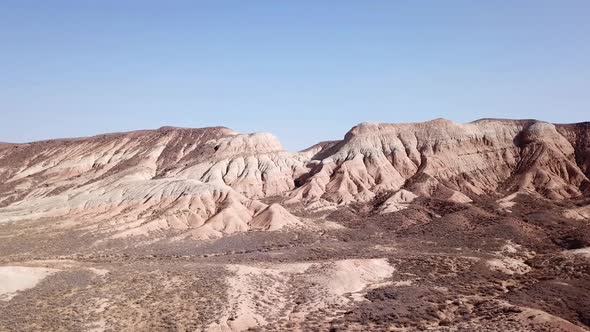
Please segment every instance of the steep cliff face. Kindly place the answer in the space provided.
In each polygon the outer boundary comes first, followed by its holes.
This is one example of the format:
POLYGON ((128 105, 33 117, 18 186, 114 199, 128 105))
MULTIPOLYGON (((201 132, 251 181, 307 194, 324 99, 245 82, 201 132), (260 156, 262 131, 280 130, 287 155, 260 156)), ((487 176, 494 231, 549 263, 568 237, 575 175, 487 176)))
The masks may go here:
POLYGON ((590 122, 583 122, 585 123, 556 125, 556 129, 571 143, 574 148, 577 164, 586 176, 586 177, 590 177, 590 122))
POLYGON ((276 230, 286 226, 303 226, 301 222, 278 205, 267 206, 258 200, 271 196, 284 196, 286 203, 302 202, 313 206, 367 202, 379 194, 392 192, 380 212, 390 212, 405 208, 417 196, 426 196, 466 203, 480 196, 525 192, 553 199, 571 198, 590 194, 590 124, 555 125, 533 120, 502 120, 484 119, 465 125, 439 119, 428 122, 408 124, 363 123, 351 129, 341 141, 323 142, 299 153, 287 153, 274 136, 266 133, 240 134, 223 127, 196 129, 170 128, 21 144, 0 144, 0 222, 42 218, 69 220, 113 237, 171 231, 185 237, 208 238, 250 230, 276 230))
POLYGON ((313 201, 321 199, 337 203, 346 203, 371 200, 377 193, 405 188, 421 196, 431 196, 466 203, 473 197, 499 192, 522 191, 535 192, 554 199, 580 196, 588 184, 588 177, 581 168, 587 161, 587 146, 583 147, 588 131, 574 126, 575 130, 568 130, 569 140, 552 124, 530 120, 519 121, 486 119, 463 125, 442 119, 438 119, 423 123, 405 124, 363 123, 355 127, 346 135, 344 140, 323 153, 319 159, 311 162, 312 170, 302 185, 290 194, 291 201, 313 201))
POLYGON ((504 187, 510 190, 525 190, 531 192, 536 192, 553 199, 560 199, 580 196, 588 183, 588 179, 576 162, 575 148, 578 144, 573 144, 558 132, 556 126, 541 122, 535 122, 525 127, 516 139, 516 143, 520 151, 517 167, 513 170, 513 175, 504 187))

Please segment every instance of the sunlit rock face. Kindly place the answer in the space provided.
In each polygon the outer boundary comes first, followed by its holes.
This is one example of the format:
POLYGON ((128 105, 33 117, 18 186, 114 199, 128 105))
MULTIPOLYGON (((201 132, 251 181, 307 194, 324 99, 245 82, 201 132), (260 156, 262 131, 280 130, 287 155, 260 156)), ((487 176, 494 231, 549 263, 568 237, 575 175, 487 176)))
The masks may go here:
POLYGON ((164 128, 157 130, 104 135, 94 137, 0 146, 0 221, 13 221, 38 218, 66 218, 96 226, 98 231, 111 232, 113 237, 147 234, 170 229, 179 231, 196 238, 208 238, 249 230, 252 222, 259 214, 264 213, 258 220, 256 228, 276 229, 298 223, 289 213, 277 212, 255 199, 284 193, 294 188, 294 178, 304 171, 304 158, 284 151, 276 138, 270 134, 239 134, 227 128, 217 127, 198 129, 164 128))
POLYGON ((286 152, 274 135, 266 133, 241 134, 224 127, 193 129, 165 127, 159 129, 21 144, 0 143, 0 222, 47 218, 71 221, 112 237, 173 233, 177 236, 201 239, 215 238, 228 234, 253 230, 272 231, 288 227, 302 227, 306 224, 278 204, 268 205, 261 201, 269 197, 279 197, 282 204, 302 203, 313 207, 371 201, 377 194, 389 195, 380 211, 386 213, 405 208, 415 197, 426 196, 462 203, 487 195, 525 192, 553 199, 578 197, 589 193, 590 151, 589 124, 556 125, 532 120, 503 120, 485 119, 466 124, 458 124, 448 120, 438 119, 422 123, 405 124, 363 123, 351 129, 341 141, 321 142, 299 153, 286 152))
POLYGON ((336 203, 362 202, 371 200, 378 193, 406 189, 420 196, 431 196, 447 200, 466 203, 474 197, 502 191, 514 192, 525 191, 557 199, 581 196, 588 186, 588 126, 584 124, 560 126, 534 120, 505 120, 485 119, 466 124, 458 124, 448 120, 439 119, 422 123, 403 124, 363 123, 350 130, 342 141, 319 154, 320 158, 312 163, 312 170, 305 178, 305 183, 290 194, 291 200, 312 202, 320 199, 336 203))

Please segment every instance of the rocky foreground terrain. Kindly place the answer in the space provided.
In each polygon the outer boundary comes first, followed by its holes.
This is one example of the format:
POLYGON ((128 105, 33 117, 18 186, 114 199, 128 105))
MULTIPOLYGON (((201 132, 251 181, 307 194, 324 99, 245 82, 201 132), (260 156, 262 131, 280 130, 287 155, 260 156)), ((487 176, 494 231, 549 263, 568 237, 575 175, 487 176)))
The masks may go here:
POLYGON ((169 128, 20 144, 0 143, 0 331, 429 331, 590 331, 590 123, 555 125, 540 121, 484 119, 463 125, 441 119, 415 124, 363 123, 351 129, 341 141, 323 142, 298 153, 285 152, 273 134, 241 134, 222 127, 197 129, 169 128))

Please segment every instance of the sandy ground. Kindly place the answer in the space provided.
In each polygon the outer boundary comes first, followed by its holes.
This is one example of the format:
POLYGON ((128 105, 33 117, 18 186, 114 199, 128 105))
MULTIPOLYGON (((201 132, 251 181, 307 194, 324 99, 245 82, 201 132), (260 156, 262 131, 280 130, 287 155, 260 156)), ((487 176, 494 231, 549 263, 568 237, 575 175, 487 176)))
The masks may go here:
POLYGON ((587 256, 590 245, 590 232, 585 223, 563 218, 563 207, 519 195, 512 199, 511 213, 501 209, 497 200, 466 205, 418 198, 405 209, 387 215, 363 206, 339 208, 331 212, 311 212, 295 206, 289 211, 307 223, 307 227, 275 232, 250 232, 207 241, 173 240, 175 234, 159 234, 161 240, 149 238, 110 239, 107 233, 102 237, 85 229, 66 227, 60 221, 44 220, 0 225, 0 287, 3 299, 0 303, 0 331, 350 331, 511 331, 586 331, 590 330, 590 288, 590 260, 587 256))
MULTIPOLYGON (((265 326, 272 322, 284 322, 291 325, 291 329, 299 329, 306 316, 323 309, 345 305, 352 301, 362 301, 363 296, 362 292, 369 287, 373 287, 390 278, 395 269, 384 259, 359 259, 331 262, 284 264, 255 266, 239 265, 231 265, 227 267, 233 274, 226 280, 229 285, 228 296, 230 303, 223 317, 216 323, 209 327, 209 331, 242 331, 255 327, 265 326), (288 299, 302 297, 294 304, 280 299, 288 299)), ((338 315, 335 310, 332 315, 338 315)))
POLYGON ((570 251, 573 252, 571 253, 582 255, 587 257, 590 258, 590 247, 586 248, 583 248, 570 251))
POLYGON ((59 270, 33 267, 15 266, 0 266, 0 300, 4 301, 8 301, 14 297, 20 291, 32 288, 45 278, 50 275, 58 271, 59 270))

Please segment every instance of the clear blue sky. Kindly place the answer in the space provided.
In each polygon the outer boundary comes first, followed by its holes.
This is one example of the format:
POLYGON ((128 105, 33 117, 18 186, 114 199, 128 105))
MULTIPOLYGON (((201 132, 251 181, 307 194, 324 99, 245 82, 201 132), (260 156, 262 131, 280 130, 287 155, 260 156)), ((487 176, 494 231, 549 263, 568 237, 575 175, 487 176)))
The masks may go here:
POLYGON ((169 1, 1 0, 0 11, 0 140, 17 142, 173 125, 188 127, 223 125, 242 132, 269 131, 275 133, 289 150, 300 149, 321 140, 341 138, 354 124, 364 121, 407 122, 443 117, 463 123, 483 117, 536 118, 556 122, 590 121, 590 0, 404 1, 391 0, 323 1, 301 0, 169 1))

